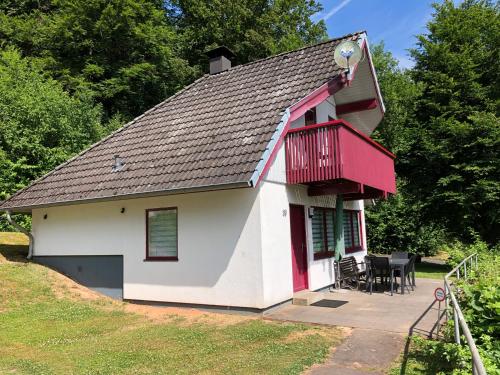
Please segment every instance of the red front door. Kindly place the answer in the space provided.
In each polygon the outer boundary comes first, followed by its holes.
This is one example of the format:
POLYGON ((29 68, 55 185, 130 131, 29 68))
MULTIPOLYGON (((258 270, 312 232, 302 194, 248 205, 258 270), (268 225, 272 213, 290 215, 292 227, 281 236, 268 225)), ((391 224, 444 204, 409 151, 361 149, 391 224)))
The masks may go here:
POLYGON ((293 288, 295 292, 308 288, 307 257, 306 235, 305 228, 305 219, 304 206, 294 205, 290 205, 291 242, 292 267, 293 275, 293 288))

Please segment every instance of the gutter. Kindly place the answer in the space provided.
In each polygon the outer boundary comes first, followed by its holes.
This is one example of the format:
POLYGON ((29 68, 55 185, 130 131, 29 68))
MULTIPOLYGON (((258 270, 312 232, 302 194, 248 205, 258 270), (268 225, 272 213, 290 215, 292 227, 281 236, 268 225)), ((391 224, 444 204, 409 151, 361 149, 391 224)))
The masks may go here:
POLYGON ((30 232, 16 222, 12 219, 11 214, 9 210, 5 210, 6 218, 9 223, 10 224, 18 230, 23 233, 29 237, 29 247, 28 252, 27 259, 32 259, 33 254, 34 242, 34 237, 31 232, 30 232))

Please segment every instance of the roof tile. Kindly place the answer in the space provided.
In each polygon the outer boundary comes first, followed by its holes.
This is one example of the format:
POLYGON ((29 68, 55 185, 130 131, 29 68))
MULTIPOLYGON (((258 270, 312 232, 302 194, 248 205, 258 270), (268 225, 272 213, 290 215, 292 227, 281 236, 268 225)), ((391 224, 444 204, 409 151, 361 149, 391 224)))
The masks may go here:
POLYGON ((29 208, 36 206, 83 200, 108 198, 125 195, 194 188, 202 189, 211 185, 220 185, 249 182, 285 110, 312 91, 339 74, 341 69, 333 63, 333 50, 339 42, 346 39, 358 39, 360 32, 340 38, 236 67, 215 75, 205 75, 192 84, 132 121, 111 135, 54 170, 0 204, 1 209, 29 208), (111 171, 116 153, 125 161, 125 167, 119 172, 111 171))

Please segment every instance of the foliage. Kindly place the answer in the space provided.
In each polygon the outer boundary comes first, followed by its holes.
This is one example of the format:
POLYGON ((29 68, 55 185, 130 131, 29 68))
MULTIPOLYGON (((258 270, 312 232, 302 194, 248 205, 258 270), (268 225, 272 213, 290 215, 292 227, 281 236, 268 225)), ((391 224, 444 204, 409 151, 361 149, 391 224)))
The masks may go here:
MULTIPOLYGON (((444 228, 440 225, 426 221, 422 215, 422 207, 424 203, 410 193, 408 186, 413 182, 400 176, 398 180, 398 194, 391 197, 386 201, 381 201, 366 210, 368 239, 370 251, 381 253, 390 253, 394 251, 407 251, 424 255, 433 255, 444 241, 444 228)), ((407 156, 414 146, 416 125, 415 115, 417 103, 422 91, 422 85, 415 83, 409 71, 401 70, 398 66, 397 61, 390 52, 385 51, 383 44, 373 46, 371 50, 380 86, 386 107, 386 115, 372 137, 387 147, 398 156, 395 161, 397 173, 412 162, 407 156)))
POLYGON ((206 50, 217 45, 227 45, 238 54, 238 63, 247 62, 315 42, 326 37, 324 22, 315 23, 310 20, 310 16, 322 8, 315 0, 277 0, 271 1, 249 0, 236 2, 224 0, 210 1, 189 0, 171 1, 145 0, 58 0, 31 1, 27 0, 20 2, 5 1, 0 7, 0 46, 12 45, 20 49, 25 56, 39 60, 52 77, 62 82, 69 91, 89 90, 104 109, 107 119, 119 114, 127 120, 138 115, 166 98, 193 80, 208 68, 206 50))
MULTIPOLYGON (((467 280, 458 281, 458 287, 457 298, 466 321, 477 346, 488 374, 500 374, 500 276, 498 270, 498 264, 500 264, 500 256, 498 249, 490 248, 476 236, 475 243, 469 245, 457 242, 445 247, 450 256, 448 263, 453 267, 470 254, 478 253, 478 266, 477 270, 469 268, 467 280)), ((406 355, 401 366, 407 375, 418 374, 446 374, 463 375, 472 373, 471 362, 471 355, 464 337, 461 338, 462 345, 454 344, 454 322, 451 318, 444 330, 445 340, 441 341, 425 340, 418 337, 409 338, 412 342, 410 350, 406 355)), ((395 368, 393 373, 397 373, 395 368)))
POLYGON ((29 182, 46 173, 88 145, 101 138, 103 131, 100 121, 102 112, 100 106, 94 104, 93 100, 86 95, 72 96, 64 91, 60 83, 47 77, 36 65, 21 57, 17 51, 9 49, 0 53, 0 199, 4 199, 9 194, 24 186, 29 182))
POLYGON ((236 55, 235 62, 239 64, 270 56, 282 52, 299 48, 307 44, 312 44, 327 38, 326 29, 323 21, 316 23, 312 21, 310 17, 321 9, 320 3, 315 0, 274 0, 270 1, 252 0, 214 0, 209 2, 202 0, 173 0, 169 7, 169 13, 182 39, 182 54, 197 70, 206 72, 208 68, 207 59, 205 53, 208 49, 222 45, 229 47, 236 55))
POLYGON ((395 196, 389 197, 387 201, 376 202, 375 206, 370 207, 365 211, 368 228, 368 243, 370 251, 378 253, 391 253, 395 251, 406 251, 428 256, 436 254, 441 246, 445 243, 446 239, 444 228, 432 223, 426 222, 422 216, 421 211, 421 207, 418 202, 412 202, 404 192, 406 187, 400 178, 398 186, 399 193, 395 196))
POLYGON ((28 6, 17 8, 11 5, 9 10, 0 13, 0 40, 6 45, 14 45, 22 50, 25 55, 42 61, 46 70, 55 78, 62 82, 66 88, 73 92, 84 88, 91 91, 95 97, 103 106, 108 118, 120 112, 128 119, 141 113, 173 93, 193 78, 193 71, 177 53, 177 34, 165 15, 161 2, 146 0, 48 0, 35 5, 35 1, 28 6))
POLYGON ((339 329, 332 327, 313 327, 301 324, 271 322, 248 318, 229 319, 224 315, 205 313, 199 316, 187 314, 183 316, 170 312, 161 315, 155 310, 154 320, 139 314, 127 312, 125 304, 102 298, 94 299, 90 298, 84 299, 74 292, 74 286, 51 270, 35 263, 18 261, 11 252, 7 254, 10 263, 3 260, 6 248, 0 244, 0 332, 0 373, 33 374, 175 374, 202 373, 235 374, 300 374, 307 367, 326 359, 330 347, 338 344, 343 335, 339 329))
POLYGON ((394 367, 389 374, 394 375, 398 375, 402 374, 409 375, 443 375, 447 374, 460 375, 466 375, 470 374, 470 370, 466 369, 471 359, 470 352, 466 348, 451 342, 428 340, 418 336, 413 336, 408 338, 409 342, 409 350, 405 355, 401 363, 394 367))
POLYGON ((481 257, 489 257, 491 251, 495 251, 489 249, 487 244, 480 240, 478 236, 473 234, 475 238, 475 242, 471 244, 466 244, 457 240, 450 244, 442 246, 440 250, 444 253, 448 254, 447 262, 449 266, 453 268, 457 266, 461 261, 470 255, 477 253, 481 257))
POLYGON ((498 49, 500 26, 499 7, 487 1, 468 0, 458 5, 449 0, 435 6, 435 13, 428 25, 428 34, 418 36, 417 48, 411 51, 417 66, 407 71, 399 69, 396 60, 379 45, 371 49, 387 111, 385 117, 373 137, 396 153, 396 171, 398 178, 398 195, 367 210, 367 222, 371 251, 388 252, 395 248, 431 255, 444 241, 456 238, 462 241, 473 242, 475 233, 490 244, 498 243, 500 230, 500 123, 498 118, 499 78, 498 49))
POLYGON ((449 233, 469 241, 469 227, 490 243, 499 241, 500 228, 500 122, 498 117, 500 68, 498 61, 500 34, 499 7, 488 1, 468 0, 458 5, 449 0, 435 6, 434 18, 428 23, 428 34, 419 36, 417 47, 411 52, 417 64, 411 73, 415 81, 423 85, 424 89, 418 103, 415 115, 419 125, 415 134, 415 142, 407 157, 412 161, 404 168, 397 171, 411 181, 411 193, 425 201, 423 208, 424 217, 429 221, 444 223, 449 233))

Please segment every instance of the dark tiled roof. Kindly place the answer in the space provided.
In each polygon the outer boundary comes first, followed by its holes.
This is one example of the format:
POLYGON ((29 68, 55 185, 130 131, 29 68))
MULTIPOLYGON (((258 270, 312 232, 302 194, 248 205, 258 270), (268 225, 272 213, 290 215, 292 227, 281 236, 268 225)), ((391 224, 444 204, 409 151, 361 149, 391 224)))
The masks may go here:
POLYGON ((339 74, 340 68, 333 63, 334 48, 340 41, 348 39, 356 40, 361 33, 358 33, 236 67, 215 75, 205 75, 192 84, 132 121, 117 131, 17 193, 0 205, 2 209, 29 207, 67 202, 188 189, 207 189, 212 185, 248 184, 286 109, 326 82, 339 74), (112 167, 116 153, 126 164, 120 172, 113 172, 112 167))

